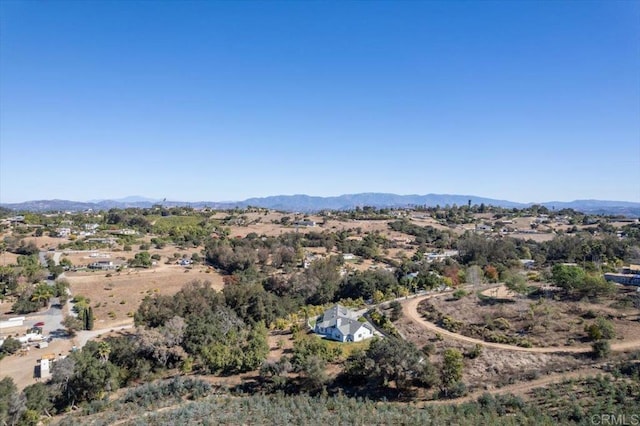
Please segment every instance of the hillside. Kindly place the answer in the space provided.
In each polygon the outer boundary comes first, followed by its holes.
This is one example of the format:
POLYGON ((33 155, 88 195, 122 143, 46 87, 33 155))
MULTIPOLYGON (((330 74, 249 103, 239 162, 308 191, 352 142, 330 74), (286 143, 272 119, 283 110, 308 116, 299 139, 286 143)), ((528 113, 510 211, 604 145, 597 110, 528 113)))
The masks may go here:
MULTIPOLYGON (((32 211, 36 212, 55 211, 107 210, 113 208, 148 208, 161 203, 164 207, 189 206, 196 208, 208 207, 215 209, 224 209, 251 206, 291 212, 311 212, 325 210, 347 210, 367 206, 379 208, 397 208, 417 206, 424 206, 428 207, 454 205, 462 206, 467 204, 478 205, 483 204, 506 208, 525 208, 535 203, 520 203, 471 195, 439 194, 415 195, 402 195, 386 193, 361 193, 327 197, 311 196, 302 194, 292 195, 282 195, 247 199, 243 201, 231 202, 201 201, 196 202, 178 201, 166 201, 158 202, 140 197, 128 197, 117 200, 103 200, 92 202, 84 202, 64 200, 41 200, 0 204, 0 206, 16 211, 32 211)), ((640 217, 640 203, 624 201, 586 200, 577 200, 569 202, 555 201, 538 203, 550 209, 562 209, 569 208, 591 214, 605 214, 640 217)))

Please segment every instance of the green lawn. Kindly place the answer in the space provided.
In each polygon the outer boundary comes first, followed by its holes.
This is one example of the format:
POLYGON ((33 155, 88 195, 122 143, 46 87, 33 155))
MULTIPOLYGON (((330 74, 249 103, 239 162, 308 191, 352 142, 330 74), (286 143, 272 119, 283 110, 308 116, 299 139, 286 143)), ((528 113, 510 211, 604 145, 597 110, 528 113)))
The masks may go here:
POLYGON ((367 350, 369 346, 372 339, 367 339, 360 342, 340 342, 334 341, 327 339, 325 339, 330 348, 338 347, 341 348, 344 358, 346 358, 351 355, 354 351, 361 350, 367 350))

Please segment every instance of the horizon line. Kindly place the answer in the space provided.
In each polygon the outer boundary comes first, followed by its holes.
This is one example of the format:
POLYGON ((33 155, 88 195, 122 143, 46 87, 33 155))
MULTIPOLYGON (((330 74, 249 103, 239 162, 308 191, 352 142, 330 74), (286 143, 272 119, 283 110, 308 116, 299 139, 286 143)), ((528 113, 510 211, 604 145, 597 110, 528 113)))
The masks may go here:
POLYGON ((551 203, 566 203, 595 201, 602 202, 616 202, 640 204, 640 201, 626 200, 617 200, 594 198, 579 198, 568 200, 553 199, 546 201, 515 201, 505 198, 499 198, 470 194, 442 193, 435 193, 431 192, 422 194, 418 193, 401 194, 390 192, 373 192, 363 192, 345 193, 338 195, 313 195, 301 193, 268 195, 264 196, 252 196, 237 200, 208 200, 204 199, 186 200, 171 199, 167 197, 157 198, 135 195, 105 198, 94 198, 90 200, 76 200, 69 198, 51 198, 29 199, 22 201, 5 202, 0 200, 0 205, 20 204, 33 202, 54 201, 61 201, 92 204, 98 204, 103 202, 136 203, 141 203, 145 202, 154 203, 216 203, 225 204, 246 202, 247 200, 280 197, 293 197, 300 196, 325 199, 328 198, 338 198, 346 196, 363 195, 390 195, 403 197, 416 196, 420 197, 431 196, 440 196, 469 197, 473 202, 473 197, 493 200, 525 205, 546 204, 551 203), (142 200, 135 200, 127 201, 128 198, 134 199, 138 198, 142 200))

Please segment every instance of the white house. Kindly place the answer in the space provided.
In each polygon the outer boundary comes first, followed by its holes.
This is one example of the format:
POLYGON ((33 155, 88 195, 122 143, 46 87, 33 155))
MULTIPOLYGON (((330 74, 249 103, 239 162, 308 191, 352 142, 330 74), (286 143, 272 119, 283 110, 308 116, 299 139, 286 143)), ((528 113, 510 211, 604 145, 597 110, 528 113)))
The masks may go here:
POLYGON ((64 227, 66 228, 57 228, 56 231, 57 236, 62 238, 66 238, 70 236, 71 234, 71 230, 72 229, 64 227))
POLYGON ((373 337, 374 333, 373 327, 367 322, 360 322, 356 313, 340 305, 336 305, 326 311, 319 317, 314 329, 315 333, 323 336, 329 339, 344 342, 358 342, 373 337))

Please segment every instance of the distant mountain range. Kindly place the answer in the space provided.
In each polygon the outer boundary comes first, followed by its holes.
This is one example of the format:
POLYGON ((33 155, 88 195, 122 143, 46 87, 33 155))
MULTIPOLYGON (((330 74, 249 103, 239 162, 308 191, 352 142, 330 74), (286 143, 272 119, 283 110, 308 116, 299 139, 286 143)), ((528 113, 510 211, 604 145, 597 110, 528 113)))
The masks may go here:
MULTIPOLYGON (((132 207, 145 208, 160 204, 166 207, 189 206, 196 208, 207 207, 215 209, 223 209, 252 206, 285 211, 313 212, 323 210, 344 210, 367 206, 380 208, 387 207, 436 206, 456 205, 481 204, 512 208, 525 208, 535 203, 521 203, 469 195, 434 194, 420 195, 402 195, 383 193, 360 193, 329 197, 320 197, 304 195, 283 195, 249 199, 236 202, 214 202, 208 201, 190 202, 155 200, 139 196, 135 196, 114 200, 96 200, 89 202, 82 202, 63 200, 47 200, 29 201, 21 203, 0 204, 1 207, 17 211, 62 211, 107 210, 113 208, 128 208, 132 207)), ((640 203, 623 201, 583 200, 576 200, 569 202, 556 201, 537 203, 552 209, 569 208, 591 214, 608 214, 640 217, 640 203)))

